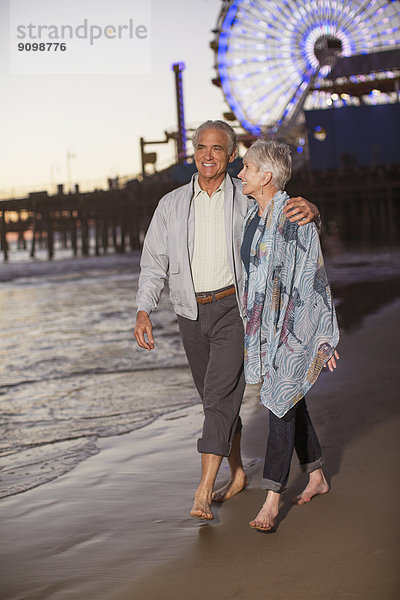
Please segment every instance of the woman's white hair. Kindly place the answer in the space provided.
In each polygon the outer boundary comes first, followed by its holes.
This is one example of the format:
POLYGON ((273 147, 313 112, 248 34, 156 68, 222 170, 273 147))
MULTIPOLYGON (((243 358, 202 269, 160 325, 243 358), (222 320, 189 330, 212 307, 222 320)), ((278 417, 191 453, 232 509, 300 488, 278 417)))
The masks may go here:
POLYGON ((289 145, 279 140, 271 139, 262 140, 258 138, 247 151, 243 158, 243 162, 247 161, 256 165, 259 170, 272 173, 272 182, 275 187, 280 190, 284 190, 287 182, 290 180, 292 168, 292 162, 289 145))

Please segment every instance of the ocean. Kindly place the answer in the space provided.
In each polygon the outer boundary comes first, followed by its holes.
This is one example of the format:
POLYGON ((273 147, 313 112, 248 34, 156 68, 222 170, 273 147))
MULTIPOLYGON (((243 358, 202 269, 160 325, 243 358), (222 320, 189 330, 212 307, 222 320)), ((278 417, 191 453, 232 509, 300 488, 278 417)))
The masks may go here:
POLYGON ((16 261, 0 265, 0 488, 0 497, 22 492, 55 478, 97 451, 96 438, 122 434, 148 424, 160 415, 199 401, 192 382, 179 336, 177 322, 168 300, 168 294, 164 292, 159 308, 153 318, 157 348, 151 352, 139 348, 133 336, 139 259, 139 253, 74 259, 64 258, 50 262, 44 260, 24 261, 18 252, 16 261))

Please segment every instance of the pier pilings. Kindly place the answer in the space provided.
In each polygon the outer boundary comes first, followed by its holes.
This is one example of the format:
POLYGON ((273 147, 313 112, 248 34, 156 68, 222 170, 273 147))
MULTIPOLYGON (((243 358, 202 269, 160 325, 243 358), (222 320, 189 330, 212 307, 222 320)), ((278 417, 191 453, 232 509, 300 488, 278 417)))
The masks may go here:
MULTIPOLYGON (((32 192, 27 198, 0 200, 0 249, 4 262, 9 259, 11 250, 27 250, 32 260, 37 254, 38 248, 45 248, 48 259, 52 259, 60 249, 69 249, 72 256, 89 256, 140 249, 146 231, 158 202, 163 195, 180 185, 168 172, 146 177, 143 181, 133 180, 120 189, 99 190, 82 194, 76 185, 74 192, 65 194, 61 185, 56 195, 51 196, 46 192, 32 192)), ((307 170, 296 172, 286 188, 290 196, 302 196, 319 206, 323 223, 322 238, 333 231, 347 245, 394 245, 399 243, 400 203, 400 167, 361 169, 354 168, 337 171, 311 172, 307 170)))

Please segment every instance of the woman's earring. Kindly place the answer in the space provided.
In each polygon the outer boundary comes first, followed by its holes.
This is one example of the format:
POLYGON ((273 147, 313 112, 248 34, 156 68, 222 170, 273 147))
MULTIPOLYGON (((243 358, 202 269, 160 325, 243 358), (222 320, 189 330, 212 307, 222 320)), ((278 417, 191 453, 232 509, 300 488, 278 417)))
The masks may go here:
POLYGON ((265 186, 261 186, 261 193, 263 196, 263 187, 265 186))

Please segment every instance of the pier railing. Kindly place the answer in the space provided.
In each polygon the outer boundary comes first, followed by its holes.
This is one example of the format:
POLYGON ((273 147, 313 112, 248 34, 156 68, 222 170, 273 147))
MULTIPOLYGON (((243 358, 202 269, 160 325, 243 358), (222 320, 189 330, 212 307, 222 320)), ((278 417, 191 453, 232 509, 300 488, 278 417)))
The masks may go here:
POLYGON ((48 258, 53 259, 57 247, 71 250, 72 256, 93 254, 98 255, 112 251, 124 253, 127 249, 134 250, 139 249, 154 210, 160 197, 174 186, 170 178, 162 175, 141 182, 136 180, 130 182, 122 189, 103 190, 86 193, 79 192, 64 194, 61 189, 57 195, 50 195, 46 192, 33 192, 26 198, 0 201, 0 242, 3 259, 8 260, 11 244, 13 248, 28 250, 30 256, 34 258, 39 248, 46 248, 48 258))
MULTIPOLYGON (((68 249, 73 256, 117 252, 140 249, 146 230, 159 199, 166 193, 182 183, 185 174, 172 169, 141 180, 128 181, 123 188, 80 193, 78 187, 74 193, 64 194, 60 187, 58 194, 50 195, 46 192, 33 192, 26 198, 0 201, 0 244, 3 260, 7 260, 11 250, 25 249, 33 259, 39 248, 45 248, 49 259, 53 258, 58 248, 68 249)), ((400 167, 365 169, 352 168, 339 171, 311 172, 304 171, 296 174, 288 186, 288 194, 300 195, 317 204, 321 212, 325 234, 333 231, 348 245, 385 244, 390 245, 399 244, 400 167)))
POLYGON ((316 204, 320 209, 323 225, 323 234, 334 230, 349 247, 353 246, 396 245, 400 242, 399 230, 400 218, 400 166, 386 167, 378 166, 373 168, 345 167, 337 171, 300 172, 290 181, 287 192, 291 195, 301 195, 316 204))

